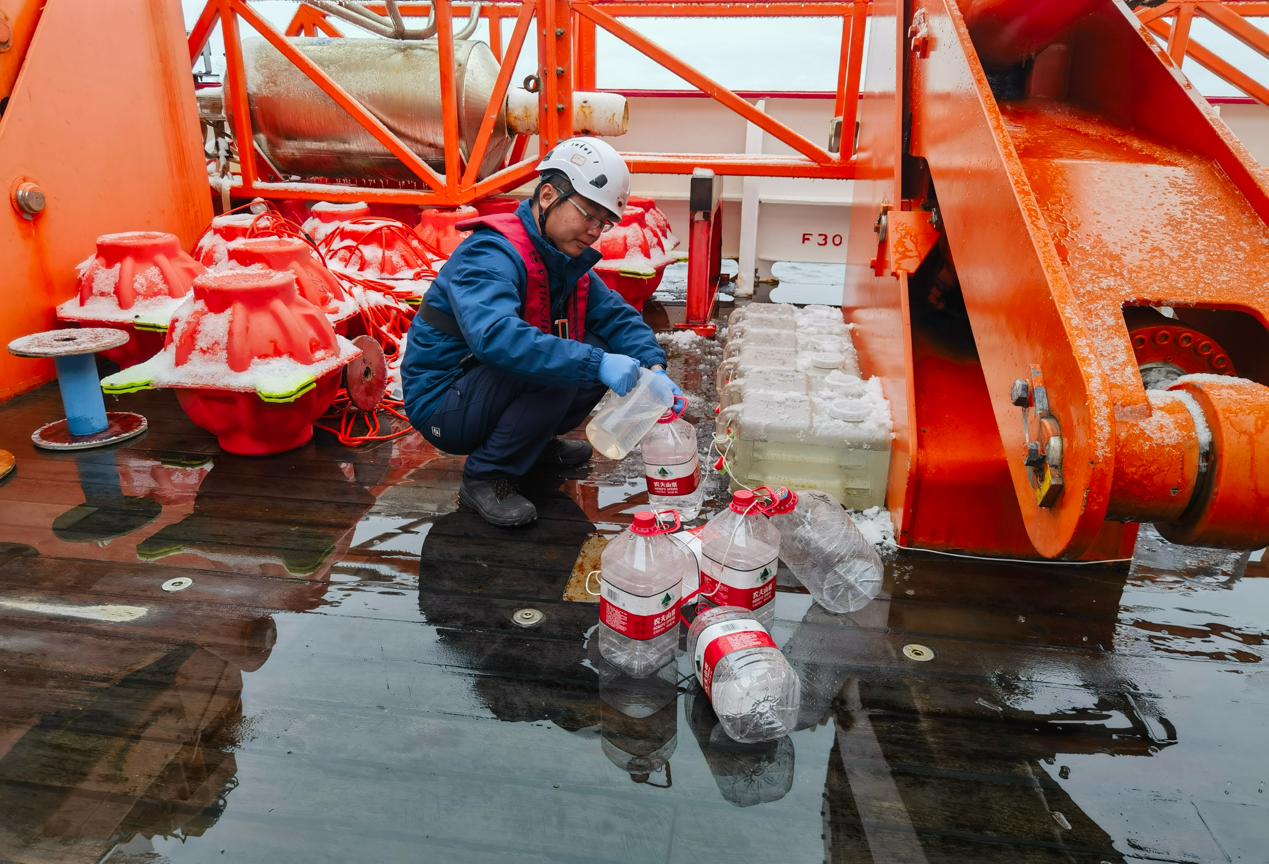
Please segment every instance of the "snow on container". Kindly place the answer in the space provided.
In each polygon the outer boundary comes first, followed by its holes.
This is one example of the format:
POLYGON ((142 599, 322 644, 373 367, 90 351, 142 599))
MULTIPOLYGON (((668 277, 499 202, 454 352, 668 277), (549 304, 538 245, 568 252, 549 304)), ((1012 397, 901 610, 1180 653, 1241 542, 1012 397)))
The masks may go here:
POLYGON ((60 320, 96 327, 104 326, 128 332, 131 339, 121 347, 106 350, 100 353, 125 368, 141 363, 161 350, 169 321, 188 293, 195 277, 205 272, 205 268, 180 249, 178 237, 168 233, 139 231, 103 235, 96 240, 96 254, 78 265, 77 295, 58 306, 56 312, 60 320))
POLYGON ((298 294, 294 273, 257 270, 204 274, 193 281, 193 295, 174 314, 164 350, 149 360, 102 380, 106 393, 119 394, 151 388, 175 388, 179 402, 192 421, 216 435, 223 450, 240 455, 266 455, 304 445, 312 436, 312 422, 330 406, 340 385, 340 369, 362 352, 337 334, 321 310, 298 294))
POLYGON ((343 223, 330 232, 319 245, 328 267, 334 272, 356 278, 375 280, 390 286, 394 295, 416 307, 436 274, 434 258, 414 231, 402 222, 387 218, 369 217, 343 223))
POLYGON ((420 215, 415 232, 429 249, 443 258, 448 258, 462 241, 473 232, 461 231, 457 228, 458 223, 478 218, 483 214, 476 208, 469 205, 455 208, 425 208, 420 215))
POLYGON ((777 368, 755 368, 744 373, 743 377, 733 379, 726 384, 720 394, 720 407, 725 408, 743 401, 744 394, 748 388, 754 391, 774 391, 806 396, 809 392, 808 377, 806 373, 793 369, 777 368))
POLYGON ((346 334, 349 319, 358 314, 358 305, 328 268, 319 262, 311 246, 300 239, 283 237, 279 238, 256 238, 232 241, 228 247, 229 266, 244 269, 258 269, 291 273, 295 276, 299 295, 322 310, 340 335, 346 334))
MULTIPOLYGON (((743 322, 761 319, 770 321, 787 320, 789 324, 783 325, 786 329, 792 329, 796 324, 795 314, 797 308, 789 304, 777 304, 751 303, 734 310, 729 316, 728 321, 729 329, 743 322)), ((777 324, 768 324, 762 326, 782 326, 777 324)))
POLYGON ((218 270, 228 265, 228 245, 234 241, 253 238, 274 238, 294 235, 296 227, 270 209, 260 213, 238 212, 215 216, 195 247, 194 256, 203 265, 211 270, 218 270))
POLYGON ((727 454, 732 489, 761 485, 824 490, 851 509, 862 510, 884 503, 892 426, 888 403, 882 393, 879 378, 862 383, 862 394, 854 398, 831 399, 785 392, 746 389, 744 401, 724 409, 719 415, 727 427, 726 437, 720 444, 727 454))
POLYGON ((311 215, 302 225, 303 231, 309 235, 315 243, 320 243, 335 229, 346 222, 367 218, 371 215, 369 206, 364 202, 337 203, 333 202, 316 202, 310 209, 311 215))
POLYGON ((745 345, 734 355, 724 360, 719 364, 716 381, 717 390, 721 392, 730 381, 743 376, 744 370, 762 368, 781 368, 793 370, 797 367, 798 353, 792 348, 767 347, 755 345, 745 345))
POLYGON ((673 251, 680 242, 672 233, 670 223, 653 198, 633 196, 628 199, 620 224, 601 236, 594 246, 605 257, 594 267, 608 287, 617 292, 635 309, 642 311, 643 305, 661 283, 665 268, 680 258, 673 251))

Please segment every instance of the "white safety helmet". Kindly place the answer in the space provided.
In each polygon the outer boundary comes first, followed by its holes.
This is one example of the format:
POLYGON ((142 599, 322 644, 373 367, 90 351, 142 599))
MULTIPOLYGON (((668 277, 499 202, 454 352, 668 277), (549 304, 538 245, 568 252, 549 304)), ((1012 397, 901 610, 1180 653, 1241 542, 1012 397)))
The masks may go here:
POLYGON ((611 145, 599 139, 591 137, 578 137, 561 142, 548 152, 537 167, 539 174, 553 169, 565 173, 572 185, 575 193, 604 208, 619 220, 622 216, 631 190, 630 172, 623 159, 611 145))

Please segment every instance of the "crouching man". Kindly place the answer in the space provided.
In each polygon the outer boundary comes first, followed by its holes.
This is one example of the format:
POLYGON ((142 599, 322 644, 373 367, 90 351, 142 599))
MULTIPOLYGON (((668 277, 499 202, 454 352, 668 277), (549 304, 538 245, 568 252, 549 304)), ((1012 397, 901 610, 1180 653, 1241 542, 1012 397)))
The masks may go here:
POLYGON ((627 165, 610 145, 594 138, 575 138, 558 144, 539 164, 540 181, 533 195, 512 213, 485 217, 458 226, 474 233, 459 245, 429 289, 410 328, 402 374, 406 412, 415 428, 440 451, 467 456, 458 500, 495 526, 525 525, 536 519, 536 506, 520 494, 517 480, 536 466, 580 466, 594 453, 589 443, 557 437, 581 425, 608 388, 623 396, 636 384, 641 366, 664 375, 665 354, 639 313, 604 284, 592 268, 602 257, 591 245, 620 220, 631 188, 627 165))

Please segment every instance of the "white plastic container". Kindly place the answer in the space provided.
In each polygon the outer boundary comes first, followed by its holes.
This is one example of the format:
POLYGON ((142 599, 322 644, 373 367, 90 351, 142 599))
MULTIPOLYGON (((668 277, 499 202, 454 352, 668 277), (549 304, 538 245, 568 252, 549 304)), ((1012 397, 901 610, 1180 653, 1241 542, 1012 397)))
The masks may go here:
POLYGON ((587 426, 586 433, 588 439, 598 452, 610 459, 621 460, 632 450, 673 404, 674 398, 669 382, 665 377, 646 369, 640 369, 638 384, 622 398, 610 391, 587 426))
POLYGON ((751 303, 733 311, 728 318, 728 328, 733 327, 743 322, 761 320, 787 320, 796 325, 796 308, 788 304, 751 303))
POLYGON ((853 510, 864 510, 884 503, 890 457, 891 429, 890 411, 877 379, 858 383, 864 395, 848 399, 834 398, 836 394, 826 392, 824 397, 744 388, 744 401, 720 411, 720 427, 728 430, 731 437, 718 443, 727 455, 732 488, 765 486, 824 490, 853 510))
POLYGON ((768 628, 774 624, 774 604, 780 535, 761 512, 753 493, 747 490, 738 490, 733 493, 731 505, 712 517, 700 533, 701 549, 701 596, 719 605, 740 607, 751 611, 768 628))
POLYGON ((798 352, 792 348, 768 347, 753 345, 744 345, 738 353, 722 361, 719 365, 715 384, 720 392, 730 380, 743 377, 744 371, 759 368, 782 368, 793 369, 797 367, 798 352))
POLYGON ((673 660, 678 643, 678 610, 684 579, 695 575, 695 559, 685 548, 665 535, 680 527, 676 514, 672 528, 661 528, 650 511, 635 513, 631 528, 607 545, 601 556, 600 619, 598 638, 601 656, 619 671, 636 678, 647 676, 673 660))
POLYGON ((689 628, 687 649, 696 675, 716 714, 723 729, 730 738, 743 743, 770 741, 787 736, 796 723, 800 701, 800 681, 762 624, 746 609, 724 606, 701 612, 689 628))
POLYGON ((790 329, 786 330, 759 328, 748 328, 736 327, 736 335, 729 337, 724 349, 723 360, 736 356, 745 346, 797 349, 801 347, 797 332, 790 329))
POLYGON ((793 369, 771 368, 764 367, 751 370, 744 373, 743 377, 735 378, 726 384, 720 394, 720 405, 724 408, 743 401, 745 390, 751 390, 755 392, 770 391, 800 395, 807 395, 809 391, 808 376, 804 373, 793 369))
POLYGON ((874 599, 880 590, 885 572, 880 557, 855 526, 835 498, 819 490, 792 491, 782 488, 776 503, 769 513, 770 522, 781 534, 780 557, 817 602, 831 613, 857 612, 874 599))
POLYGON ((676 414, 666 413, 642 440, 640 450, 644 465, 649 505, 653 511, 676 510, 684 521, 695 519, 699 513, 705 492, 700 469, 696 429, 676 414))

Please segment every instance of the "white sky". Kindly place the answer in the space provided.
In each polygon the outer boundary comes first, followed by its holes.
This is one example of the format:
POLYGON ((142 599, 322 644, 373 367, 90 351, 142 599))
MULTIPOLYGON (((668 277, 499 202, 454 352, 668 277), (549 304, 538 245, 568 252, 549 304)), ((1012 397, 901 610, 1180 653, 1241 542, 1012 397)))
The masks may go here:
MULTIPOLYGON (((840 20, 800 18, 772 19, 646 19, 625 19, 626 24, 729 88, 737 90, 835 90, 841 35, 840 20)), ((617 89, 684 89, 690 85, 602 30, 598 35, 597 60, 598 87, 617 89)), ((1191 36, 1257 80, 1269 84, 1269 61, 1210 23, 1196 17, 1191 36)), ((1188 59, 1182 67, 1198 89, 1207 96, 1244 95, 1238 90, 1188 59)), ((280 29, 284 29, 298 7, 294 0, 257 0, 251 7, 280 29)), ((521 82, 536 66, 536 49, 532 35, 526 42, 513 82, 521 82)), ((203 0, 182 0, 188 30, 204 6, 203 0)), ((217 27, 212 44, 218 70, 223 69, 223 47, 217 27)), ((488 40, 487 28, 483 21, 474 38, 488 40)), ((511 21, 504 19, 503 43, 510 39, 511 21)), ((335 22, 347 34, 360 32, 342 22, 335 22)), ((1269 32, 1269 18, 1252 22, 1269 32)), ((253 33, 244 27, 244 37, 253 33)))

